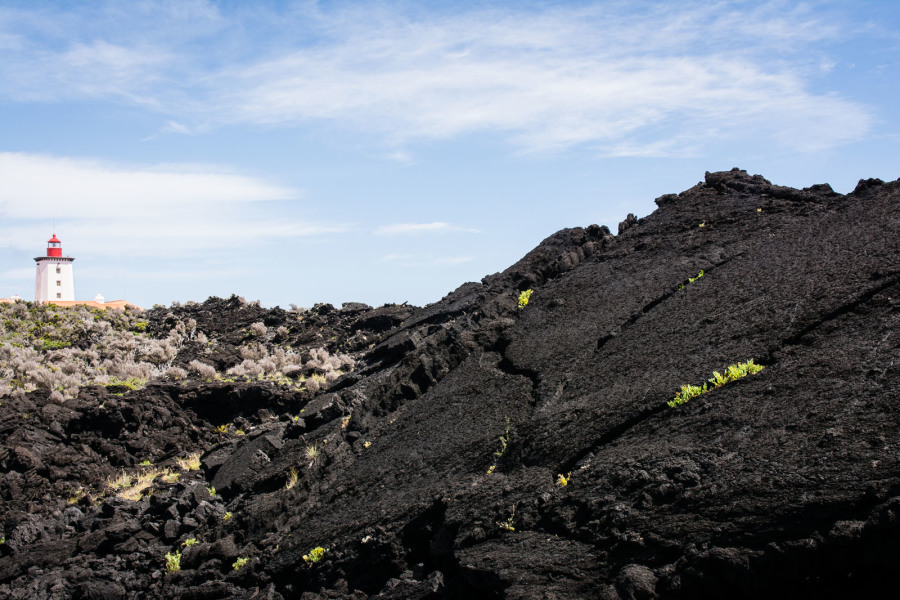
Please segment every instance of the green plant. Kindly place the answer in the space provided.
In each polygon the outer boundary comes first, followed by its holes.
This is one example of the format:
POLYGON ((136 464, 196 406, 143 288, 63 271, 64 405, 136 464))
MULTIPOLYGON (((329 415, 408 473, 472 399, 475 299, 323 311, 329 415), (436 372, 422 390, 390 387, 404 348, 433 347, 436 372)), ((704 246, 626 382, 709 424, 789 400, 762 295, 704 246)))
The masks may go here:
POLYGON ((152 466, 152 462, 148 459, 145 459, 139 463, 139 466, 152 466))
POLYGON ((3 537, 0 537, 0 545, 5 544, 6 542, 5 536, 1 536, 3 537))
POLYGON ((505 453, 507 449, 510 438, 510 421, 509 417, 506 417, 506 429, 504 434, 499 437, 500 444, 500 448, 493 454, 498 457, 502 457, 505 453))
POLYGON ((708 391, 706 382, 701 386, 696 386, 688 384, 681 385, 681 390, 677 393, 673 400, 667 403, 671 408, 684 403, 695 397, 707 392, 708 391))
POLYGON ((232 566, 235 571, 236 571, 243 567, 249 560, 249 558, 245 557, 238 557, 232 566))
POLYGON ((688 401, 693 398, 709 391, 708 384, 712 384, 714 389, 746 376, 758 373, 765 367, 757 364, 751 358, 750 360, 727 367, 724 374, 714 371, 713 376, 701 386, 697 386, 688 384, 682 385, 680 390, 672 400, 667 402, 668 406, 673 408, 688 401))
POLYGON ((191 547, 196 545, 200 543, 199 542, 196 538, 187 538, 182 544, 183 547, 191 547))
POLYGON ((210 486, 206 488, 210 496, 213 497, 216 495, 216 489, 214 486, 210 486))
POLYGON ((168 553, 165 555, 166 561, 166 567, 167 571, 171 572, 175 572, 179 571, 181 567, 180 564, 182 554, 180 551, 173 553, 168 553))
POLYGON ((228 522, 233 516, 232 512, 228 511, 224 514, 223 519, 223 521, 228 522))
MULTIPOLYGON (((497 458, 501 458, 507 450, 511 434, 510 418, 506 416, 506 429, 504 434, 499 437, 500 444, 500 448, 493 453, 497 458)), ((487 471, 488 476, 496 470, 496 460, 489 468, 487 471)))
POLYGON ((751 359, 743 363, 739 363, 729 366, 723 375, 714 371, 712 378, 708 380, 716 388, 720 387, 725 384, 743 377, 757 373, 765 367, 758 365, 751 359))
POLYGON ((692 278, 688 278, 687 283, 681 283, 678 288, 679 290, 683 290, 686 286, 704 276, 704 271, 700 270, 697 276, 696 276, 692 278))
POLYGON ((328 549, 320 547, 315 547, 309 551, 307 555, 303 555, 302 559, 308 564, 313 564, 319 562, 324 556, 328 549))
POLYGON ((531 295, 533 291, 531 288, 527 290, 523 291, 519 294, 518 301, 518 307, 522 308, 528 305, 531 295))
POLYGON ((567 486, 571 479, 571 472, 565 475, 558 473, 557 480, 557 484, 563 487, 567 486))
POLYGON ((515 505, 513 505, 511 509, 511 513, 505 521, 500 521, 496 523, 500 528, 511 532, 515 531, 514 523, 515 517, 515 505))

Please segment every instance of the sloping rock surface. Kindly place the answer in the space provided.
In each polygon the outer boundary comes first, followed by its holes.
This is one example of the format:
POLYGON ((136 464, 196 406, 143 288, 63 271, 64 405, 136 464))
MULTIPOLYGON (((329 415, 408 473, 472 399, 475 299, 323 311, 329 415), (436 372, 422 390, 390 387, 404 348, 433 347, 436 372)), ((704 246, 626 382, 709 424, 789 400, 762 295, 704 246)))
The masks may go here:
MULTIPOLYGON (((100 388, 85 388, 77 399, 58 404, 40 391, 0 404, 0 457, 3 542, 0 546, 0 597, 17 598, 623 598, 894 597, 900 581, 900 273, 900 181, 863 180, 852 194, 838 195, 827 184, 796 191, 737 170, 711 174, 690 190, 656 199, 660 209, 644 219, 626 218, 616 236, 598 226, 559 231, 504 272, 464 286, 426 308, 349 306, 317 310, 315 330, 336 349, 356 352, 358 368, 312 399, 269 384, 169 383, 115 396, 100 388), (133 501, 102 493, 103 479, 147 456, 161 466, 190 451, 202 451, 201 466, 133 501), (667 405, 684 384, 701 385, 716 371, 752 358, 765 369, 672 407, 667 405), (247 435, 222 438, 215 425, 241 418, 247 435), (97 493, 67 499, 74 481, 97 493), (179 553, 180 571, 167 571, 165 555, 179 553), (519 292, 534 289, 527 306, 518 306, 519 292), (326 550, 318 563, 309 560, 315 547, 326 550)), ((200 328, 228 327, 227 305, 185 306, 200 328)), ((285 311, 257 309, 234 329, 262 319, 272 327, 285 324, 285 311)))

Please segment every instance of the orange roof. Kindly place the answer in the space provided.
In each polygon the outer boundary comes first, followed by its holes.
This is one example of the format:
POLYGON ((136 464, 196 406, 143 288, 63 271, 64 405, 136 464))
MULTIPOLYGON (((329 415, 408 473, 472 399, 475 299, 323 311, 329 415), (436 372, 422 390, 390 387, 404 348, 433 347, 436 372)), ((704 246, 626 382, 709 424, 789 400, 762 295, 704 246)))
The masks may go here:
POLYGON ((85 306, 94 308, 105 309, 110 308, 118 310, 122 310, 128 307, 144 310, 140 307, 124 300, 107 301, 103 302, 91 301, 76 301, 50 300, 43 303, 61 306, 85 306))

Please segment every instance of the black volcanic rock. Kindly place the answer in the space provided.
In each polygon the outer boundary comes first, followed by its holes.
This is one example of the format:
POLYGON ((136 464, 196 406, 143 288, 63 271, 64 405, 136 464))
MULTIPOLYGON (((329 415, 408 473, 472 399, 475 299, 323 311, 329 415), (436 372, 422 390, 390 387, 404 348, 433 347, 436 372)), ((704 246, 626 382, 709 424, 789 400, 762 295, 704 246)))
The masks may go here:
POLYGON ((39 391, 0 404, 0 596, 12 598, 622 598, 895 597, 900 543, 900 181, 864 180, 847 196, 823 184, 796 191, 736 170, 705 175, 705 181, 685 192, 663 196, 651 216, 624 220, 617 236, 598 226, 560 230, 504 272, 467 284, 430 306, 317 305, 302 317, 229 299, 151 312, 151 326, 163 336, 169 311, 224 339, 223 365, 253 323, 289 329, 284 343, 297 347, 326 340, 330 350, 355 353, 358 368, 315 397, 268 383, 158 383, 117 396, 102 388, 83 388, 78 398, 60 404, 39 391), (190 452, 201 452, 201 469, 155 486, 138 502, 104 493, 105 479, 146 459, 163 466, 190 452), (685 384, 700 385, 717 371, 751 358, 765 369, 670 408, 667 404, 685 384), (215 425, 240 423, 247 435, 224 437, 215 425), (166 572, 166 555, 180 551, 181 571, 166 572), (72 499, 70 487, 76 482, 92 492, 72 499), (519 292, 534 289, 527 306, 518 306, 519 292), (317 546, 326 550, 320 562, 308 560, 317 546))

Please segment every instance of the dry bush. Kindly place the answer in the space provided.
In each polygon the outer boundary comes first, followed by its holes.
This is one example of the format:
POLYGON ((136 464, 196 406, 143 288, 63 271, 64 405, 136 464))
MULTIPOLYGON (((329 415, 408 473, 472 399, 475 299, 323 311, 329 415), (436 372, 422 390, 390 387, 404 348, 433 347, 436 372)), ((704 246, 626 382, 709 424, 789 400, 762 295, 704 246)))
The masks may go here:
POLYGON ((188 365, 189 369, 203 379, 214 379, 217 375, 216 369, 210 365, 201 362, 197 360, 193 360, 188 365))
POLYGON ((268 330, 264 323, 260 322, 256 322, 251 325, 248 329, 248 334, 255 337, 264 337, 268 330))
POLYGON ((290 377, 299 377, 303 370, 301 366, 292 364, 288 364, 282 368, 282 372, 285 376, 290 377))
POLYGON ((164 374, 165 378, 175 380, 181 380, 186 379, 188 375, 187 371, 179 367, 171 367, 166 370, 164 374))
POLYGON ((268 350, 262 344, 256 343, 240 346, 239 351, 242 359, 256 361, 269 357, 268 350))

